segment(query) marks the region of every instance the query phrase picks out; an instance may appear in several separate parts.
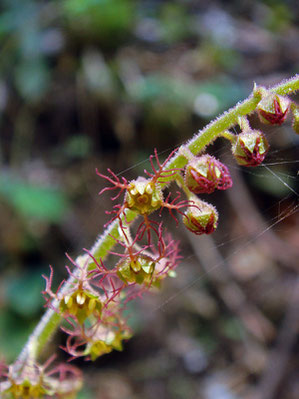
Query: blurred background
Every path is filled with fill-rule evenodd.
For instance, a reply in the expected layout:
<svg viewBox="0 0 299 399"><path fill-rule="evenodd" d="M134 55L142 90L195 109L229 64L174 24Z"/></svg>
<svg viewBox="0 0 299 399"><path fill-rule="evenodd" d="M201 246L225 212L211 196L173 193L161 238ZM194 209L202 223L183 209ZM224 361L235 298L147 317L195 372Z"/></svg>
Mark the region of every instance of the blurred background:
<svg viewBox="0 0 299 399"><path fill-rule="evenodd" d="M112 209L109 195L97 196L104 182L95 175L95 167L105 172L107 166L131 179L143 173L149 155L157 148L161 159L220 113L249 95L255 82L268 86L299 72L299 8L296 0L233 1L157 0L2 0L0 7L0 278L0 357L12 363L44 310L40 291L45 287L41 274L49 274L49 264L53 265L57 284L65 275L65 251L75 257L84 247L90 248L107 220L106 210ZM297 276L299 249L297 175L299 142L289 121L279 128L263 127L272 146L264 166L243 170L235 164L226 141L219 140L208 149L228 165L234 180L233 189L203 197L217 206L220 214L219 228L213 236L193 237L170 221L169 228L181 243L182 258L177 279L165 281L162 291L131 304L131 325L136 333L121 353L110 353L92 364L80 361L73 362L86 370L86 383L80 399L298 399L298 303L299 281ZM45 357L64 342L65 337L59 332ZM253 115L250 122L255 129L261 126ZM61 360L67 356L60 350Z"/></svg>

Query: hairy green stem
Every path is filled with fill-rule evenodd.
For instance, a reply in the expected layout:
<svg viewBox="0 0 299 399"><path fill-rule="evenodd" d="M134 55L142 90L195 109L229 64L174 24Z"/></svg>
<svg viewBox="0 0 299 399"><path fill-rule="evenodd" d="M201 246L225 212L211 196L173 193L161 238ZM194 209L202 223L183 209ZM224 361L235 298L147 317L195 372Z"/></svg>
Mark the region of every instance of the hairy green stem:
<svg viewBox="0 0 299 399"><path fill-rule="evenodd" d="M263 90L255 89L252 95L229 110L213 121L197 134L186 144L181 146L190 150L193 155L198 154L204 150L206 146L213 142L217 137L221 136L223 132L236 125L239 117L245 116L253 112L261 99ZM54 299L51 307L46 312L28 340L16 363L16 367L21 367L29 356L36 357L40 354L47 343L53 334L57 329L61 321L61 315L57 313L54 309L58 305ZM95 258L105 258L116 242L114 238L118 239L120 237L119 224L119 220L115 219L108 227L100 237L99 237L90 251ZM284 82L268 90L279 95L288 95L293 93L299 89L299 74ZM177 151L173 157L165 164L165 169L183 168L188 162L187 158L183 156L183 152ZM131 211L127 211L125 216L121 217L124 225L133 221L139 215ZM74 277L70 277L63 285L60 292L65 294L71 288L74 281ZM162 187L167 185L170 180L175 180L178 175L174 175L169 179L162 180ZM87 257L77 257L76 262L80 262Z"/></svg>

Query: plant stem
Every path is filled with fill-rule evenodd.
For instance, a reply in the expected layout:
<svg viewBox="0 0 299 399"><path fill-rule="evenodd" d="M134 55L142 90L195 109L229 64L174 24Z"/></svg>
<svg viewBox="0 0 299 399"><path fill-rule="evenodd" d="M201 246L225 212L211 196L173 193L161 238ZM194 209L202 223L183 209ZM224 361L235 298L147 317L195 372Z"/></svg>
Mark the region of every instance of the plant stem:
<svg viewBox="0 0 299 399"><path fill-rule="evenodd" d="M188 148L191 153L196 155L203 151L206 146L210 144L225 131L226 131L238 123L238 118L252 113L256 108L262 96L262 90L256 89L248 98L229 110L213 121L197 134L186 144L181 147ZM52 308L49 308L36 327L20 355L16 363L16 370L22 367L28 356L33 356L37 357L42 351L48 341L59 326L62 317L53 309L58 305L54 299L52 304ZM95 243L90 252L96 258L105 258L116 242L114 238L118 239L120 237L119 224L119 220L115 219L108 227ZM293 93L299 89L299 74L290 79L285 81L269 90L280 95L288 95ZM165 170L168 169L182 168L187 164L188 160L178 150L175 155L169 160L165 166ZM139 215L135 212L128 210L122 217L122 224L130 223ZM65 293L70 290L75 279L71 276L63 285L60 292ZM162 179L161 187L166 186L170 180L175 180L178 176L174 174L171 179L167 178L167 181ZM79 263L88 259L87 256L77 258L75 262Z"/></svg>

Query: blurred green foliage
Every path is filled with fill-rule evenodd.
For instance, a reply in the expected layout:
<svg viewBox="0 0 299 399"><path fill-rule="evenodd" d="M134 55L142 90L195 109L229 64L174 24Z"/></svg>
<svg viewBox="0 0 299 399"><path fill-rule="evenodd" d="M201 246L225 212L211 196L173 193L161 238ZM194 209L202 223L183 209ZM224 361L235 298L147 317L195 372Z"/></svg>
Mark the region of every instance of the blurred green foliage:
<svg viewBox="0 0 299 399"><path fill-rule="evenodd" d="M34 218L47 221L48 222L57 222L61 221L68 208L68 204L66 198L62 192L49 187L38 186L21 181L19 179L15 179L11 176L0 176L0 193L10 204L14 206L18 213L28 218Z"/></svg>
<svg viewBox="0 0 299 399"><path fill-rule="evenodd" d="M41 276L41 271L37 270L30 273L22 274L6 280L6 285L5 289L6 293L6 298L11 309L17 314L21 317L25 318L32 317L39 313L43 305L44 301L41 295L41 292L44 286L44 282Z"/></svg>
<svg viewBox="0 0 299 399"><path fill-rule="evenodd" d="M24 318L14 313L9 307L7 310L1 309L0 312L0 347L1 357L5 357L8 362L12 362L20 352L23 346L27 342L28 337L35 325L35 321L28 322L28 318Z"/></svg>
<svg viewBox="0 0 299 399"><path fill-rule="evenodd" d="M126 36L132 29L134 21L134 1L130 0L63 0L60 4L62 5L63 17L65 17L71 28L82 37L91 35L96 41L98 38L103 46L115 45L115 42L126 40L125 34Z"/></svg>

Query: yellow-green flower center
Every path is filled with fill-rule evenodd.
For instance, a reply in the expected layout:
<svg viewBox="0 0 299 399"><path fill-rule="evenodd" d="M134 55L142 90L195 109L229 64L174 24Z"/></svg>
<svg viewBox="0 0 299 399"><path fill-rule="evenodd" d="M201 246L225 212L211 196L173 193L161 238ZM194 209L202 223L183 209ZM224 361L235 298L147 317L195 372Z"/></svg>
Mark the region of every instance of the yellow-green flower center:
<svg viewBox="0 0 299 399"><path fill-rule="evenodd" d="M127 207L132 210L137 212L143 215L151 213L161 207L163 199L161 190L154 185L150 180L140 178L132 182L129 187L127 191L126 199Z"/></svg>

